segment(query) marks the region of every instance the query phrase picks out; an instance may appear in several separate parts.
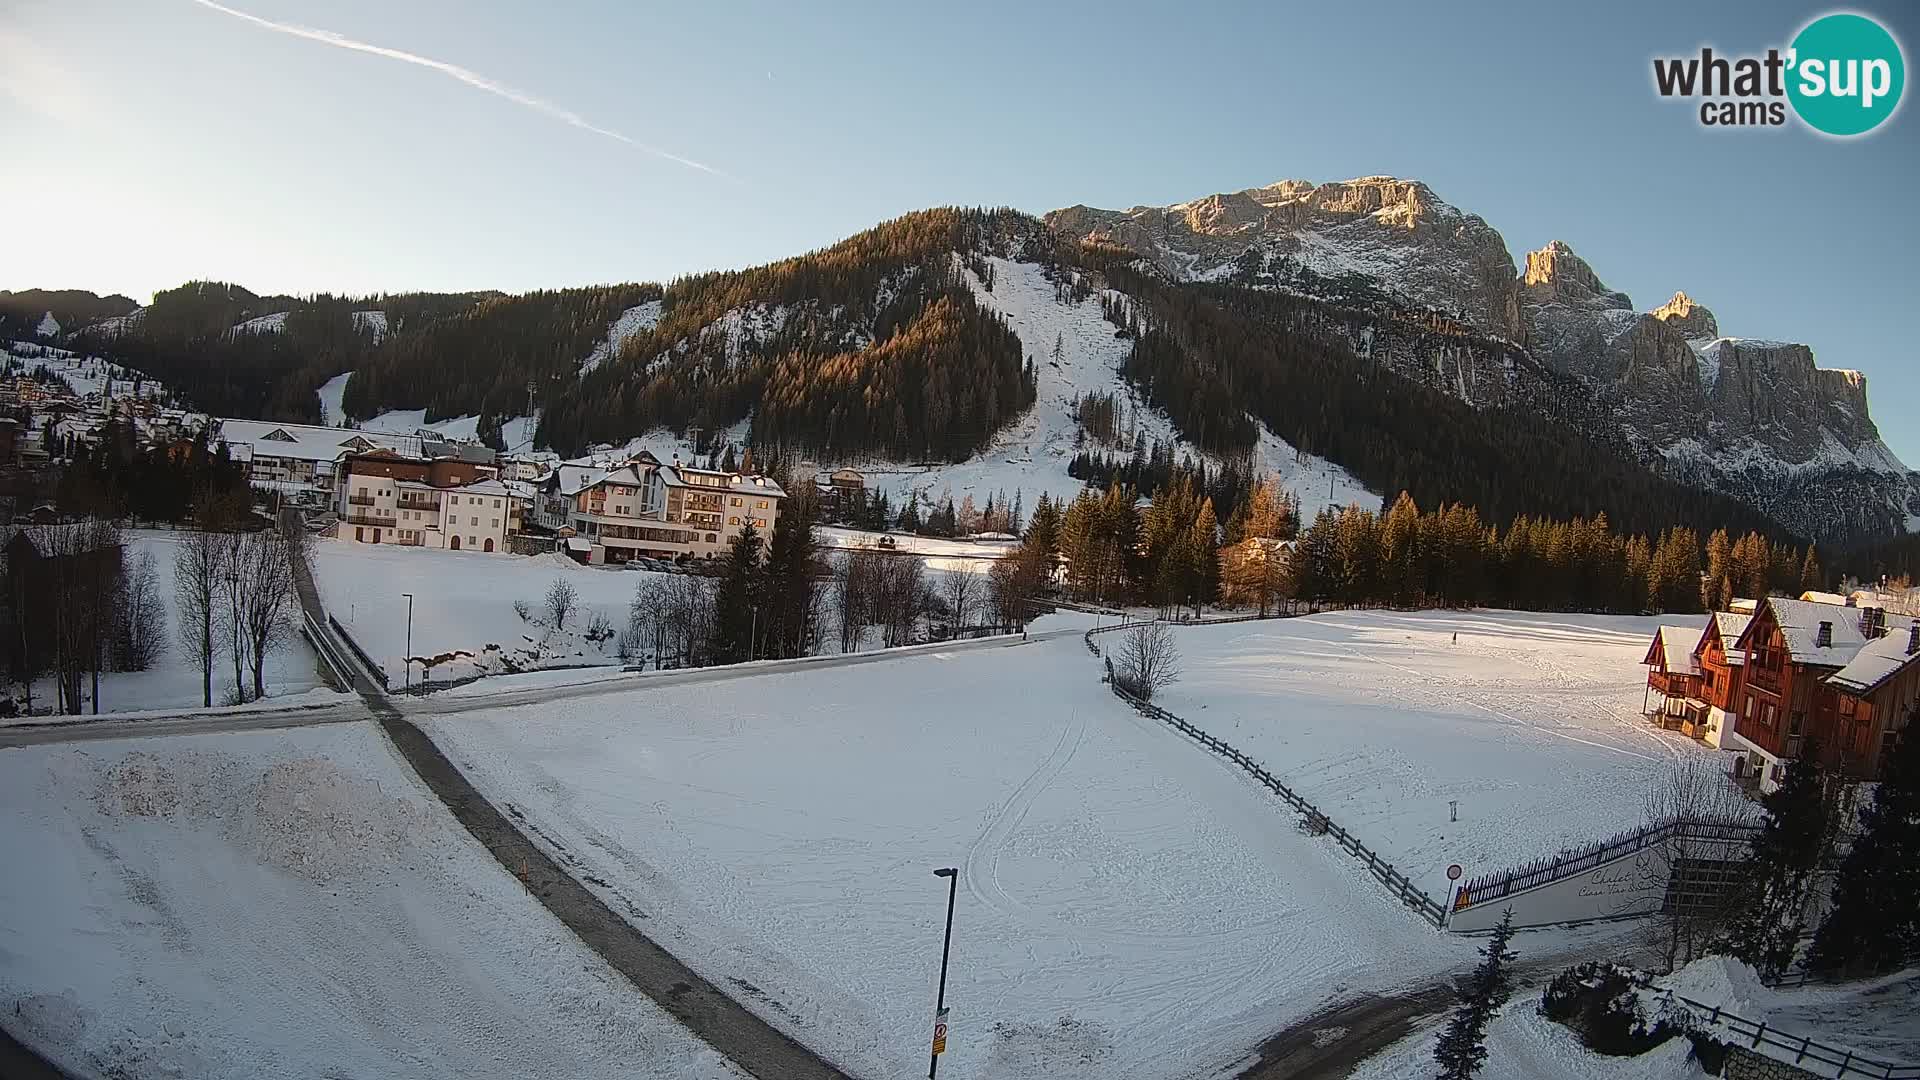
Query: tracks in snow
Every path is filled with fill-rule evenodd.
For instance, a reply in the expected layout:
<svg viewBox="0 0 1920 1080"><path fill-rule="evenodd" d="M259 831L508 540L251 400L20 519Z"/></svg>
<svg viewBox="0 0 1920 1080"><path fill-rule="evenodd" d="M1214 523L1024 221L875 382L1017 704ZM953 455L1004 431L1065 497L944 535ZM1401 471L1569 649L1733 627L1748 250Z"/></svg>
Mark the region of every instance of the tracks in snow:
<svg viewBox="0 0 1920 1080"><path fill-rule="evenodd" d="M1000 855L1038 797L1067 766L1083 743L1090 721L1086 716L1076 713L1062 730L1060 737L1050 752L994 814L987 827L969 849L963 869L964 878L971 895L990 910L1004 915L1024 906L1007 894L998 874Z"/></svg>

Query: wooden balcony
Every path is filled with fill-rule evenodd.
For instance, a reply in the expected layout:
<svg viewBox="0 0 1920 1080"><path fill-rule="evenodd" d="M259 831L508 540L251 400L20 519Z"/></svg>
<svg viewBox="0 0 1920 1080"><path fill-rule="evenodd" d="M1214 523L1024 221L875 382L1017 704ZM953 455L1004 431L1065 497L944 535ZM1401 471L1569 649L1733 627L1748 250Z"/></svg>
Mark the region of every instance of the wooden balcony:
<svg viewBox="0 0 1920 1080"><path fill-rule="evenodd" d="M1745 674L1746 683L1750 686L1777 695L1781 692L1784 681L1783 672L1778 669L1759 667L1749 667Z"/></svg>
<svg viewBox="0 0 1920 1080"><path fill-rule="evenodd" d="M1678 673L1650 671L1647 684L1655 691L1671 698L1684 698L1698 696L1699 678L1689 673Z"/></svg>
<svg viewBox="0 0 1920 1080"><path fill-rule="evenodd" d="M347 515L346 520L348 524L379 527L395 527L397 518L390 514L383 516L366 513L351 513Z"/></svg>
<svg viewBox="0 0 1920 1080"><path fill-rule="evenodd" d="M371 506L375 505L375 497L371 495L357 495L350 495L347 501L350 505L361 506Z"/></svg>

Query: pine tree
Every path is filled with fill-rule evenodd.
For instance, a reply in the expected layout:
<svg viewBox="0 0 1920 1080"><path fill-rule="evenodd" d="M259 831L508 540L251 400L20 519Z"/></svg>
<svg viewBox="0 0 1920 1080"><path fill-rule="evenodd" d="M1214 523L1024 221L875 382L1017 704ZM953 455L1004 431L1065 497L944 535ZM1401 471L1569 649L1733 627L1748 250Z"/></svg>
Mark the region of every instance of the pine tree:
<svg viewBox="0 0 1920 1080"><path fill-rule="evenodd" d="M810 492L798 491L783 504L774 524L765 571L765 627L760 636L763 646L759 652L770 657L805 656L813 630L817 584L813 573L818 547L813 531L817 514L817 500Z"/></svg>
<svg viewBox="0 0 1920 1080"><path fill-rule="evenodd" d="M1058 557L1060 544L1061 513L1057 504L1046 492L1042 492L1029 519L1024 536L1026 546L1037 553L1050 565Z"/></svg>
<svg viewBox="0 0 1920 1080"><path fill-rule="evenodd" d="M1823 583L1821 566L1817 558L1815 546L1809 543L1801 564L1798 581L1800 592L1820 589Z"/></svg>
<svg viewBox="0 0 1920 1080"><path fill-rule="evenodd" d="M1512 913L1510 908L1495 929L1483 954L1485 958L1473 973L1465 996L1435 1047L1435 1061L1440 1066L1435 1080L1471 1080L1485 1063L1487 1052L1484 1042L1485 1030L1493 1015L1505 1001L1511 989L1507 966L1517 955L1506 948L1512 936Z"/></svg>
<svg viewBox="0 0 1920 1080"><path fill-rule="evenodd" d="M1898 739L1870 804L1860 815L1861 830L1838 872L1833 904L1815 937L1807 964L1813 970L1831 973L1879 973L1898 969L1920 945L1920 725L1920 706L1914 707Z"/></svg>
<svg viewBox="0 0 1920 1080"><path fill-rule="evenodd" d="M757 530L749 523L730 543L719 586L716 592L712 653L718 662L731 663L746 660L754 651L758 617L756 610L762 599L760 553L761 543Z"/></svg>
<svg viewBox="0 0 1920 1080"><path fill-rule="evenodd" d="M1802 932L1809 895L1828 833L1827 777L1820 765L1818 741L1809 738L1798 758L1789 764L1782 786L1760 800L1769 817L1754 840L1744 909L1729 927L1725 950L1755 967L1763 976L1777 977L1789 967Z"/></svg>

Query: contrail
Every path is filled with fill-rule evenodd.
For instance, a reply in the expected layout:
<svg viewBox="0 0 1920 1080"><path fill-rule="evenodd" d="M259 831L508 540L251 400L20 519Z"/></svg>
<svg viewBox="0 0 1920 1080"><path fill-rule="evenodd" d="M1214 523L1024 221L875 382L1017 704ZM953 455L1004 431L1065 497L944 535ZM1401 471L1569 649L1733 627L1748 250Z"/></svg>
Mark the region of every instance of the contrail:
<svg viewBox="0 0 1920 1080"><path fill-rule="evenodd" d="M736 179L723 171L632 138L619 132L595 125L576 113L460 66L411 53L355 40L331 31L269 20L210 0L192 0L197 4L272 31L423 67L445 75L473 87L549 116L571 126L624 143L651 155L728 180Z"/></svg>

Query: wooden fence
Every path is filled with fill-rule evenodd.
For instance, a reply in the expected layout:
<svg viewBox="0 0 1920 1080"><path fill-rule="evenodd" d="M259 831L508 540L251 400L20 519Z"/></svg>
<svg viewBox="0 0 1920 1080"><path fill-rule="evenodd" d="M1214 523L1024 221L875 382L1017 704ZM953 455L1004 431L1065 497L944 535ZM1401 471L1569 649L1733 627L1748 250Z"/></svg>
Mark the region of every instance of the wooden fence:
<svg viewBox="0 0 1920 1080"><path fill-rule="evenodd" d="M1168 724L1213 753L1227 759L1280 798L1301 815L1310 833L1331 836L1345 851L1364 864L1371 875L1397 899L1435 927L1444 926L1447 914L1445 906L1414 886L1406 876L1308 801L1287 787L1261 763L1221 740L1170 712L1125 691L1116 681L1108 680L1112 691L1139 713ZM1087 631L1085 638L1089 650L1097 656L1102 655L1100 647L1093 641L1095 635L1130 629L1145 623L1133 622ZM1240 619L1216 621L1248 621Z"/></svg>
<svg viewBox="0 0 1920 1080"><path fill-rule="evenodd" d="M1663 997L1685 1004L1700 1023L1725 1030L1744 1045L1757 1051L1773 1050L1785 1053L1765 1053L1767 1057L1810 1071L1822 1066L1832 1072L1822 1074L1836 1079L1854 1076L1884 1080L1920 1080L1920 1066L1896 1065L1861 1056L1853 1051L1824 1044L1805 1036L1795 1036L1769 1029L1765 1022L1752 1020L1727 1012L1723 1008L1665 991Z"/></svg>

